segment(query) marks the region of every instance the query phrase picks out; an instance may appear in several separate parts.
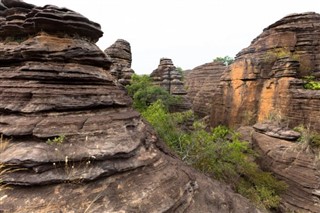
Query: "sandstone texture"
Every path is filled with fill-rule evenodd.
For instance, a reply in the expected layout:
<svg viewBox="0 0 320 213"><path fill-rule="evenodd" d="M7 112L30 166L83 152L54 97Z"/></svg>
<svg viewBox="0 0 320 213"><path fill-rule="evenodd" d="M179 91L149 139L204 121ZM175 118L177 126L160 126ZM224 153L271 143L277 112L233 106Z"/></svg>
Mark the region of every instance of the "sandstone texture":
<svg viewBox="0 0 320 213"><path fill-rule="evenodd" d="M173 107L173 111L183 111L191 109L191 104L189 98L187 97L187 93L184 85L182 73L180 73L174 65L171 59L167 58L161 58L159 63L158 68L153 71L150 76L155 84L164 88L172 95L180 97L181 99L180 103L176 104L177 105Z"/></svg>
<svg viewBox="0 0 320 213"><path fill-rule="evenodd" d="M218 92L215 93L213 103L213 109L211 113L211 122L213 126L220 124L225 124L231 126L240 126L244 124L252 124L266 120L271 115L277 114L288 121L290 127L296 126L300 124L309 125L316 130L320 130L320 91L304 89L304 76L313 76L319 79L320 75L320 15L315 13L309 12L310 13L296 14L289 15L266 28L261 35L252 41L251 45L238 53L235 61L224 74L220 83Z"/></svg>
<svg viewBox="0 0 320 213"><path fill-rule="evenodd" d="M205 176L186 166L169 151L152 129L131 106L131 99L110 71L111 61L94 43L102 34L99 25L70 10L53 6L38 7L19 1L9 1L1 0L0 24L0 125L1 143L0 155L1 181L11 188L5 191L0 184L0 212L139 212L259 212L246 199L234 193L226 186Z"/></svg>
<svg viewBox="0 0 320 213"><path fill-rule="evenodd" d="M252 143L255 149L259 151L260 155L259 163L263 168L272 172L275 176L284 181L288 184L288 188L282 196L282 204L281 206L282 212L320 212L320 161L318 156L307 152L303 149L301 144L295 143L266 135L253 130L252 137Z"/></svg>
<svg viewBox="0 0 320 213"><path fill-rule="evenodd" d="M120 83L124 85L128 85L130 83L131 77L134 73L134 69L131 69L132 57L131 48L130 43L122 39L118 39L117 41L104 51L111 59L112 63L112 65L110 69L111 74L115 76L119 81Z"/></svg>
<svg viewBox="0 0 320 213"><path fill-rule="evenodd" d="M227 67L223 63L215 62L210 62L212 63L207 63L197 67L187 72L184 79L185 85L187 89L189 99L190 99L192 104L192 108L197 115L203 117L210 114L212 110L214 101L213 98L217 90L219 85L220 79L224 71Z"/></svg>

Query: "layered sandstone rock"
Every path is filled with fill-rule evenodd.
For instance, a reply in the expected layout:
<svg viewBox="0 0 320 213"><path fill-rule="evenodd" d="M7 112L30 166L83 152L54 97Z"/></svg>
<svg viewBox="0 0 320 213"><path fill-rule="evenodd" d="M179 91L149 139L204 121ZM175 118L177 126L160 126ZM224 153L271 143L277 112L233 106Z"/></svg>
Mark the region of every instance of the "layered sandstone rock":
<svg viewBox="0 0 320 213"><path fill-rule="evenodd" d="M153 71L150 76L153 80L154 84L162 87L166 89L172 95L180 97L181 99L180 103L176 104L174 107L173 111L183 111L191 109L191 104L188 97L187 98L187 93L185 89L184 83L182 80L183 76L182 75L177 69L174 65L171 59L165 58L161 58L159 63L158 68Z"/></svg>
<svg viewBox="0 0 320 213"><path fill-rule="evenodd" d="M122 39L118 39L117 41L104 51L111 59L113 63L110 69L111 74L115 76L119 81L120 83L124 85L128 85L130 82L131 77L134 73L134 71L131 67L132 59L131 48L130 43Z"/></svg>
<svg viewBox="0 0 320 213"><path fill-rule="evenodd" d="M309 125L316 130L320 130L320 91L307 90L303 88L303 76L311 76L320 77L320 23L319 25L320 15L315 13L306 13L302 14L295 14L289 15L265 29L261 35L254 39L249 47L242 50L237 56L235 61L224 75L220 84L220 88L215 95L213 103L214 106L211 119L212 125L225 124L233 126L238 126L243 124L249 120L253 123L267 119L271 114L278 114L289 121L289 126L296 126L300 124Z"/></svg>
<svg viewBox="0 0 320 213"><path fill-rule="evenodd" d="M157 212L253 212L257 211L247 200L234 193L221 183L214 181L186 166L169 152L154 132L131 107L131 100L110 72L111 61L94 43L102 33L97 24L72 11L51 6L37 7L27 4L22 7L14 7L2 0L3 8L0 17L0 79L0 132L1 136L0 165L1 182L9 185L10 190L4 190L0 186L0 212Z"/></svg>
<svg viewBox="0 0 320 213"><path fill-rule="evenodd" d="M320 212L320 160L317 156L304 150L302 144L295 143L268 136L259 132L253 131L252 136L252 141L254 148L260 152L260 164L263 168L268 170L275 174L279 179L283 180L288 184L288 188L282 196L282 208L283 212L291 211L302 212Z"/></svg>
<svg viewBox="0 0 320 213"><path fill-rule="evenodd" d="M202 117L210 114L214 106L212 105L213 101L214 94L215 94L219 84L221 76L222 76L223 72L227 67L222 63L216 62L210 62L212 63L207 63L197 67L188 72L185 76L184 82L187 89L189 99L190 99L192 104L192 108L196 114Z"/></svg>

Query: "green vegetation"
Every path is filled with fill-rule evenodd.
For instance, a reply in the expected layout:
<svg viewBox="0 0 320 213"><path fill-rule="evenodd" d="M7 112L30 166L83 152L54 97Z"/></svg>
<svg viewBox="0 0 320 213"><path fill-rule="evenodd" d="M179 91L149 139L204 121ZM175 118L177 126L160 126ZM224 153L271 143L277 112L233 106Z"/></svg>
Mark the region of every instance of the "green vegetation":
<svg viewBox="0 0 320 213"><path fill-rule="evenodd" d="M304 78L306 81L305 85L304 83L304 87L305 89L316 90L320 90L320 81L317 81L315 77L313 76L305 76Z"/></svg>
<svg viewBox="0 0 320 213"><path fill-rule="evenodd" d="M234 131L223 126L219 126L213 129L208 129L203 122L194 121L192 127L187 130L185 125L195 118L192 111L176 113L170 113L163 100L159 99L144 108L139 108L143 116L153 127L170 148L180 156L183 161L213 178L223 181L232 186L233 189L255 202L258 206L268 208L276 208L280 202L279 194L286 189L286 185L282 182L277 180L269 173L261 171L254 160L257 155L249 146L247 142L241 141L238 134ZM143 83L139 81L134 81L130 88L138 88ZM136 103L137 107L145 104ZM143 76L141 81L145 80ZM134 93L132 97L136 97ZM140 99L134 101L142 101Z"/></svg>
<svg viewBox="0 0 320 213"><path fill-rule="evenodd" d="M294 130L300 133L301 135L298 141L300 144L300 148L301 146L302 150L310 153L318 153L319 155L320 149L320 134L315 131L310 130L310 126L306 127L304 125L300 125L300 126L294 128Z"/></svg>
<svg viewBox="0 0 320 213"><path fill-rule="evenodd" d="M172 105L178 102L179 100L171 95L170 95L168 91L159 86L156 86L152 85L152 83L151 78L147 75L133 75L131 80L131 84L127 86L126 87L127 90L129 95L133 97L133 104L134 108L138 110L140 112L142 112L147 109L148 106L152 103L158 100L162 100L162 102L168 110L171 105Z"/></svg>
<svg viewBox="0 0 320 213"><path fill-rule="evenodd" d="M59 135L61 136L55 137L53 139L49 139L45 142L50 145L54 145L54 144L58 145L63 143L65 139L65 136L63 135Z"/></svg>
<svg viewBox="0 0 320 213"><path fill-rule="evenodd" d="M265 55L264 58L265 61L268 62L273 63L277 60L283 58L287 58L287 57L293 60L299 61L299 55L296 54L292 52L287 48L273 48L275 49L268 50Z"/></svg>
<svg viewBox="0 0 320 213"><path fill-rule="evenodd" d="M213 59L213 62L221 62L227 66L233 63L234 62L234 58L233 58L229 56L224 56L226 57L215 57L217 58Z"/></svg>

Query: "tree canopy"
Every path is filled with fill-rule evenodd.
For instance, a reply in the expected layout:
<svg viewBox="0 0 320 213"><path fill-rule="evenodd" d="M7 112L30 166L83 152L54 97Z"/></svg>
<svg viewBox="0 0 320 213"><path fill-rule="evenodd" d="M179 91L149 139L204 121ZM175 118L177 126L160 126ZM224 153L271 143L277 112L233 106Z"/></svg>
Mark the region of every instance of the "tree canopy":
<svg viewBox="0 0 320 213"><path fill-rule="evenodd" d="M217 57L214 59L212 60L215 62L221 62L225 64L227 66L233 63L234 62L234 58L229 56L226 56L222 57Z"/></svg>

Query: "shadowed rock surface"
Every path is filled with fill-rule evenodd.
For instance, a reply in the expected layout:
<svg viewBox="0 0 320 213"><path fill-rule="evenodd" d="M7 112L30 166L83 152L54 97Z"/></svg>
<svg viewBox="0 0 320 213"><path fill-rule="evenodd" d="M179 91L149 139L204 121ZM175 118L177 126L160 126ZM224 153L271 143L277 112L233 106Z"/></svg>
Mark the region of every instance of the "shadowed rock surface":
<svg viewBox="0 0 320 213"><path fill-rule="evenodd" d="M104 51L108 56L110 56L113 63L110 69L111 74L115 76L119 81L120 83L124 85L128 85L130 83L131 77L134 73L134 71L131 67L132 59L131 48L130 43L122 39L118 39L117 41Z"/></svg>
<svg viewBox="0 0 320 213"><path fill-rule="evenodd" d="M213 103L214 107L212 113L211 122L213 126L220 124L224 124L232 126L239 126L244 124L248 119L253 123L263 121L271 114L277 113L288 120L291 127L301 124L310 125L313 129L320 130L320 90L316 91L308 90L303 88L304 81L303 76L314 76L319 79L320 75L320 15L315 13L309 13L289 15L266 28L263 33L253 40L250 46L242 50L237 56L235 61L225 73L220 84L220 89L216 92Z"/></svg>
<svg viewBox="0 0 320 213"><path fill-rule="evenodd" d="M207 63L197 67L188 72L185 76L184 82L187 89L189 99L191 100L193 110L197 114L202 117L210 114L214 106L212 105L213 101L213 97L219 85L220 79L224 70L227 68L223 63L215 62L210 62L212 63Z"/></svg>
<svg viewBox="0 0 320 213"><path fill-rule="evenodd" d="M183 76L182 75L177 69L174 65L171 59L165 58L161 58L157 69L154 70L150 75L150 76L153 80L154 84L160 86L164 88L171 94L175 96L177 96L181 98L181 102L177 104L173 107L173 111L185 111L191 109L191 104L189 98L187 97L187 93L185 89L184 83L182 80Z"/></svg>
<svg viewBox="0 0 320 213"><path fill-rule="evenodd" d="M10 186L11 190L0 190L0 212L162 212L258 212L246 199L234 193L226 186L203 175L188 167L170 153L154 132L131 107L131 100L115 78L110 73L111 60L92 42L103 34L98 26L84 17L67 9L63 9L52 6L37 7L26 5L23 9L10 6L1 13L0 46L1 61L0 66L0 132L10 143L3 143L0 152L0 165L12 171L2 170L0 179ZM8 40L8 34L16 39L19 35L26 35L27 31L29 35L21 40ZM17 14L19 24L13 23L12 14ZM38 23L43 27L43 32L38 31ZM25 26L29 22L34 24Z"/></svg>

